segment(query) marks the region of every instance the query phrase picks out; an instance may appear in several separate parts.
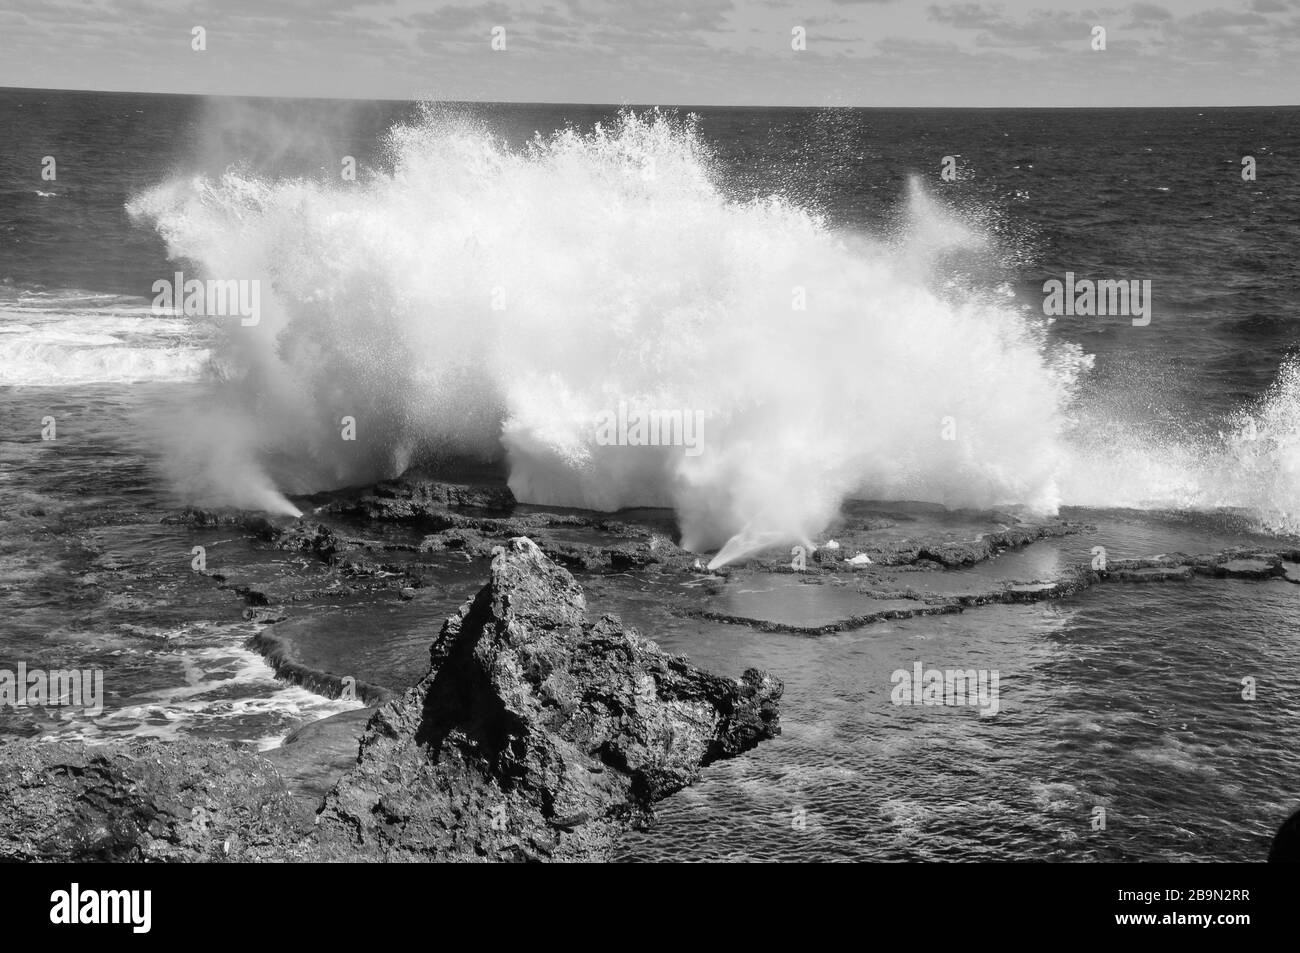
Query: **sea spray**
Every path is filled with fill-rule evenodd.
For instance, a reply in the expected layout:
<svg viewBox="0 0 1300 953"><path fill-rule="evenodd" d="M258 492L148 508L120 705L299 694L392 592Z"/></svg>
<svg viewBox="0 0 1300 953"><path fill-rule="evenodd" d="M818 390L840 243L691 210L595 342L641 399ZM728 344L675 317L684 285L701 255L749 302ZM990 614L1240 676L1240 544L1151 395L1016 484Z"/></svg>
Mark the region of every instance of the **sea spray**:
<svg viewBox="0 0 1300 953"><path fill-rule="evenodd" d="M1146 391L1129 382L1104 393L1089 392L1076 401L1076 418L1066 430L1060 473L1063 502L1078 506L1178 511L1230 511L1253 529L1267 533L1300 535L1300 361L1293 357L1283 360L1268 391L1223 419L1205 421L1199 432L1149 412L1153 400L1145 397ZM1147 390L1160 394L1166 383L1144 367Z"/></svg>
<svg viewBox="0 0 1300 953"><path fill-rule="evenodd" d="M345 184L261 178L246 171L177 179L133 199L131 213L156 225L172 256L201 264L204 277L262 279L262 319L256 327L224 326L220 360L237 399L219 410L224 479L263 500L270 485L299 493L394 475L413 462L505 459L512 488L521 501L609 510L632 506L675 506L685 546L702 551L727 546L714 565L787 540L806 542L826 525L846 495L918 499L971 507L1014 502L1047 512L1058 505L1059 438L1076 377L1088 362L1075 348L1048 346L1042 323L1005 302L933 288L925 260L955 243L983 240L977 231L935 221L936 206L913 186L921 240L891 242L836 230L817 214L776 196L739 202L727 196L693 120L625 111L611 126L564 130L512 149L481 126L431 110L390 134L391 168ZM621 403L703 415L709 425L698 455L676 446L612 446L598 440L596 421ZM339 419L357 420L357 441L340 440Z"/></svg>

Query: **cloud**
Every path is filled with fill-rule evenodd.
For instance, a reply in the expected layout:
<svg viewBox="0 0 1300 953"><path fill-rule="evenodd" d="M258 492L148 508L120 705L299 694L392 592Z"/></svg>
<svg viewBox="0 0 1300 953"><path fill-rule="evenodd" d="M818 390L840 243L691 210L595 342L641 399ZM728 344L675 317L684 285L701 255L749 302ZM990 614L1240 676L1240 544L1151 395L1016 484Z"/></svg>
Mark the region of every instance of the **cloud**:
<svg viewBox="0 0 1300 953"><path fill-rule="evenodd" d="M1133 24L1139 24L1163 22L1173 19L1173 15L1163 7L1150 3L1136 3L1130 8Z"/></svg>
<svg viewBox="0 0 1300 953"><path fill-rule="evenodd" d="M931 20L960 30L977 31L975 42L981 47L1020 48L1028 52L1048 49L1063 44L1087 44L1095 17L1089 10L1078 13L1062 10L1031 10L1020 20L1013 20L996 8L968 2L944 7L932 5L926 9Z"/></svg>
<svg viewBox="0 0 1300 953"><path fill-rule="evenodd" d="M1300 54L1300 2L1289 0L1095 0L1099 6L1055 5L1049 0L936 0L915 6L891 0L643 0L187 0L46 0L0 12L0 84L252 94L386 97L429 88L469 98L568 101L823 103L833 100L879 104L1086 104L1156 102L1288 102L1296 100L1292 65ZM492 54L488 30L498 24L508 28L509 51ZM208 50L200 55L190 50L189 29L196 24L208 29ZM1106 55L1090 53L1091 29L1099 24L1108 30ZM791 22L808 27L807 51L790 50Z"/></svg>
<svg viewBox="0 0 1300 953"><path fill-rule="evenodd" d="M953 26L959 29L995 29L1007 23L1001 14L978 3L968 2L941 7L933 4L927 8L928 17L936 22Z"/></svg>
<svg viewBox="0 0 1300 953"><path fill-rule="evenodd" d="M444 31L468 31L476 27L511 23L515 21L515 11L503 2L488 2L471 5L448 5L435 10L416 13L401 19L403 25L421 29Z"/></svg>

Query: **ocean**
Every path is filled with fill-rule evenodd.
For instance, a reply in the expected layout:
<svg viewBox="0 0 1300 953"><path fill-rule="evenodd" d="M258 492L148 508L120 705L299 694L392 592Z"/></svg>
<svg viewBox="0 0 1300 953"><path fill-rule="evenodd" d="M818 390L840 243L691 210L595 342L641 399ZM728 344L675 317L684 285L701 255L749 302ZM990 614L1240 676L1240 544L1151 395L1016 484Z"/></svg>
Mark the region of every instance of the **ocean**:
<svg viewBox="0 0 1300 953"><path fill-rule="evenodd" d="M1087 523L1084 536L1045 541L989 561L989 578L1035 581L1103 546L1112 558L1296 547L1300 529L1300 379L1295 366L1300 130L1296 108L1034 110L681 108L256 100L0 89L0 667L103 669L104 712L24 707L0 710L0 735L107 741L127 736L223 738L268 750L299 725L361 705L279 680L247 640L259 625L193 567L194 531L160 519L186 505L239 507L288 518L310 508L313 494L396 476L411 466L500 467L525 504L604 511L658 508L682 545L721 567L799 540L820 546L846 500L921 501L964 511L1014 506ZM625 840L626 859L1257 860L1300 797L1300 654L1296 633L1300 592L1290 581L1198 578L1171 583L1097 586L1061 599L878 622L810 637L669 612L680 596L640 580L586 579L591 599L707 669L734 675L755 664L786 679L782 734L661 805L659 825ZM419 610L310 603L293 622L318 633L326 669L359 653L392 684L418 677L437 622L483 583L486 572L455 571ZM584 421L622 401L703 414L706 451L696 457L626 456L585 436ZM918 662L1000 672L999 713L894 705L889 674ZM1045 315L1046 282L1119 281L1145 292L1149 313ZM196 315L156 297L175 277L257 283L257 315ZM237 529L211 528L203 544L227 566L266 566ZM830 597L781 594L774 599L793 618L820 618ZM359 439L339 440L350 417Z"/></svg>

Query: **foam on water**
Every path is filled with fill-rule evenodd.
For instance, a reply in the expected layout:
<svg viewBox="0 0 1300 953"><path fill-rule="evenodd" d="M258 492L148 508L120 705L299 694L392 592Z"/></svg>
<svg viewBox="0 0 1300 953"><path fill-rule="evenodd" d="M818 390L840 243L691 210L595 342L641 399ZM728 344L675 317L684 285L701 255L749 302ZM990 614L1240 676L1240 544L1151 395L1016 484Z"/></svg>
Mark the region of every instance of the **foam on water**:
<svg viewBox="0 0 1300 953"><path fill-rule="evenodd" d="M1062 470L1063 501L1082 506L1208 511L1232 510L1250 518L1257 530L1290 535L1300 533L1300 363L1291 358L1283 362L1269 391L1225 420L1218 429L1203 435L1170 434L1123 406L1123 395L1079 416L1068 440Z"/></svg>
<svg viewBox="0 0 1300 953"><path fill-rule="evenodd" d="M146 689L109 707L97 718L88 718L75 709L52 710L56 716L45 724L44 738L101 743L132 737L175 739L187 735L238 737L261 750L274 749L294 726L365 706L357 700L327 699L304 688L277 680L260 655L244 646L249 632L247 625L224 626L200 625L164 633L165 644L181 656L170 663L180 667L185 684Z"/></svg>
<svg viewBox="0 0 1300 953"><path fill-rule="evenodd" d="M1050 343L1042 318L1017 309L1008 296L964 289L943 270L955 254L989 245L985 229L942 210L913 182L907 227L889 240L837 230L816 214L780 197L741 201L730 197L691 121L626 111L612 127L561 131L512 149L479 125L432 109L390 135L391 168L348 183L270 178L233 168L219 178L179 177L133 199L130 213L155 224L173 256L200 263L207 277L262 280L264 314L255 328L226 320L218 362L238 393L211 428L239 479L222 472L221 490L236 503L264 506L272 487L299 493L396 475L415 461L506 459L513 491L524 502L613 510L634 506L674 506L687 548L720 551L715 566L765 546L812 539L849 495L983 507L1010 503L1049 513L1063 502L1273 506L1295 486L1287 436L1266 453L1232 457L1228 448L1142 446L1135 436L1101 441L1072 404L1091 359L1072 346ZM604 446L595 423L620 406L701 414L704 421L698 456L678 446ZM1276 397L1267 416L1270 434L1295 433L1293 401ZM212 471L211 454L198 453L187 482L197 489ZM1256 473L1252 489L1230 489L1243 467ZM356 419L357 441L340 439L345 415Z"/></svg>
<svg viewBox="0 0 1300 953"><path fill-rule="evenodd" d="M20 299L0 301L0 385L34 387L155 381L191 381L200 378L209 359L209 351L191 338L195 327L181 320L155 315L137 300L69 293L58 295L25 295Z"/></svg>

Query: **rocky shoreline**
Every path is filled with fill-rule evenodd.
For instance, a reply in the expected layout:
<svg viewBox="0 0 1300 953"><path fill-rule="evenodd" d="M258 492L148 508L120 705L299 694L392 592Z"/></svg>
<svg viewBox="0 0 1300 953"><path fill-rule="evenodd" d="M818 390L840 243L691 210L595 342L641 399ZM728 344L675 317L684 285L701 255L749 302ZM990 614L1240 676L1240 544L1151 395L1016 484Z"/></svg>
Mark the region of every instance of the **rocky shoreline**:
<svg viewBox="0 0 1300 953"><path fill-rule="evenodd" d="M1077 520L1035 517L1015 512L964 512L932 505L847 503L839 521L827 531L828 542L797 559L780 548L716 570L706 570L700 557L677 546L661 514L644 512L615 519L599 514L519 507L504 484L450 483L414 474L361 491L322 495L311 517L292 521L195 511L174 518L200 526L240 520L268 546L313 555L328 572L311 586L294 589L218 580L244 597L253 611L276 612L337 585L367 592L394 590L403 598L418 598L440 573L422 560L455 555L470 565L485 560L510 537L527 535L548 558L578 574L708 579L713 593L732 580L849 588L856 595L853 608L822 624L773 618L760 611L723 611L710 606L676 604L670 609L683 617L806 636L846 631L886 621L955 613L986 605L1038 602L1066 598L1097 584L1179 582L1198 576L1300 583L1300 548L1237 547L1214 552L1100 560L1082 538L1094 528ZM1079 537L1077 561L1066 561L1050 572L1019 579L963 573L1043 541L1060 543ZM305 667L295 656L293 640L268 627L253 642L281 676L335 698L342 689L339 676ZM362 681L356 695L371 704L386 698L395 688ZM414 529L411 539L396 539L375 532L376 527Z"/></svg>
<svg viewBox="0 0 1300 953"><path fill-rule="evenodd" d="M1087 523L1008 512L957 512L919 504L850 504L812 552L775 550L714 571L672 541L675 528L660 510L606 515L517 505L504 482L448 482L416 474L367 489L324 494L299 502L311 512L299 520L232 511L182 509L162 521L200 541L236 533L248 548L244 559L219 559L193 573L242 603L243 618L258 629L249 641L280 678L331 698L349 698L367 706L304 725L273 750L261 754L218 741L142 741L90 746L72 742L9 741L0 747L0 860L329 860L589 860L606 858L621 832L649 823L656 802L693 783L710 763L741 754L780 732L781 681L753 668L735 680L700 671L603 612L586 618L590 593L653 591L646 598L669 617L806 637L859 629L891 620L960 613L983 606L1063 599L1100 584L1179 584L1200 577L1300 583L1300 549L1241 546L1209 553L1099 558ZM367 657L354 632L341 631L322 647L321 611L342 606L369 620L385 607L401 613L423 648L444 618L423 667L393 669ZM101 558L96 585L122 569Z"/></svg>
<svg viewBox="0 0 1300 953"><path fill-rule="evenodd" d="M735 756L779 733L780 680L753 669L735 681L701 672L608 617L590 623L578 583L526 538L514 538L493 557L490 582L445 625L431 647L430 671L417 686L381 706L367 721L352 767L332 785L317 811L309 810L308 784L291 787L272 760L216 742L142 740L97 747L23 740L5 745L0 770L0 859L17 861L590 860L603 858L619 831L650 820L654 803L693 782L711 761ZM279 765L292 765L295 743L289 743Z"/></svg>

